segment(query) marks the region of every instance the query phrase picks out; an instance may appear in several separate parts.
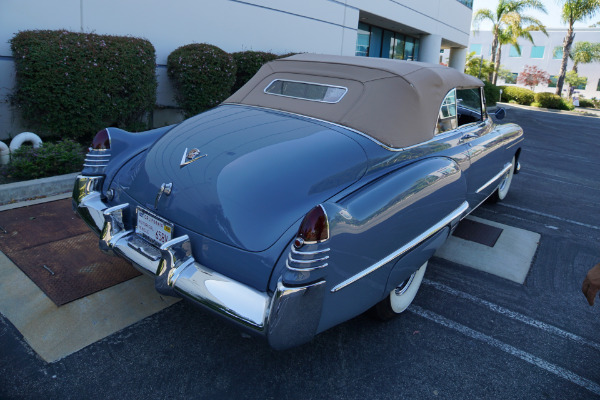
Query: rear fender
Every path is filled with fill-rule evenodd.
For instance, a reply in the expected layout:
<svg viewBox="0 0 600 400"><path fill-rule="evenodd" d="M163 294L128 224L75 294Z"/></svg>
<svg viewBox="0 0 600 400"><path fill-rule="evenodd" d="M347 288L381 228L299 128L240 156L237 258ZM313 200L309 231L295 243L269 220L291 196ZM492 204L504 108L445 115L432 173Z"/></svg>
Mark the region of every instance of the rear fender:
<svg viewBox="0 0 600 400"><path fill-rule="evenodd" d="M326 298L323 310L323 316L319 330L324 330L366 310L383 298L389 285L418 269L421 264L428 259L443 242L449 231L457 223L467 210L466 198L467 188L465 179L457 163L447 157L432 157L410 164L383 177L334 204L325 204L330 223L331 238L327 245L331 248L327 276L327 284L330 294ZM406 265L397 261L410 256L410 263Z"/></svg>

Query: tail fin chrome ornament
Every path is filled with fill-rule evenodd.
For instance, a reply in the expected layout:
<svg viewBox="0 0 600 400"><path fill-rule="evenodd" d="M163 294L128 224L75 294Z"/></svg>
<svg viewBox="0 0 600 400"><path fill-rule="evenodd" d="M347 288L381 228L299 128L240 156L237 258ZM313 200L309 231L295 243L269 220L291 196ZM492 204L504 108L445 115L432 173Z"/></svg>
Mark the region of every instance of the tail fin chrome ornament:
<svg viewBox="0 0 600 400"><path fill-rule="evenodd" d="M180 163L180 168L181 168L199 159L207 156L207 154L205 154L201 155L201 153L199 149L195 148L191 149L188 153L188 149L186 148L183 155L182 159Z"/></svg>

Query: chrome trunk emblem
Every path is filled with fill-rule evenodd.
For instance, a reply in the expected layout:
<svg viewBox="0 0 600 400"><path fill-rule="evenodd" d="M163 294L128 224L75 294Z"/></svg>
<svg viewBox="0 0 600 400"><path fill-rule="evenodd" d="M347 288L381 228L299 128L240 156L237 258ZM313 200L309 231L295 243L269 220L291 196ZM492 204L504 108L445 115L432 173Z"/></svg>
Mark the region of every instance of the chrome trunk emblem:
<svg viewBox="0 0 600 400"><path fill-rule="evenodd" d="M186 148L183 155L180 165L180 167L182 167L191 163L197 160L206 156L208 155L206 154L201 155L201 153L199 149L195 148L191 149L188 153L188 149Z"/></svg>

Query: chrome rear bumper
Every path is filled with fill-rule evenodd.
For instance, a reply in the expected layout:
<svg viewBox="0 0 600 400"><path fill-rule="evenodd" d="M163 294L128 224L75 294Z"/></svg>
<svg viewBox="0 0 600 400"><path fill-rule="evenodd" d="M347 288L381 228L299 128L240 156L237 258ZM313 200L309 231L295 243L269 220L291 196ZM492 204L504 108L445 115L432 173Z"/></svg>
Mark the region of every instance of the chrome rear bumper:
<svg viewBox="0 0 600 400"><path fill-rule="evenodd" d="M100 193L103 177L77 176L73 194L73 209L100 237L99 248L106 253L119 256L131 262L139 271L155 277L155 289L161 294L185 298L224 317L252 333L264 336L273 348L283 349L295 346L311 340L316 333L321 314L321 308L325 291L325 280L307 286L288 288L279 280L275 294L261 292L240 282L231 279L197 262L193 257L190 239L187 235L177 237L156 248L135 234L134 228L125 226L124 212L130 212L128 203L110 207L102 201Z"/></svg>

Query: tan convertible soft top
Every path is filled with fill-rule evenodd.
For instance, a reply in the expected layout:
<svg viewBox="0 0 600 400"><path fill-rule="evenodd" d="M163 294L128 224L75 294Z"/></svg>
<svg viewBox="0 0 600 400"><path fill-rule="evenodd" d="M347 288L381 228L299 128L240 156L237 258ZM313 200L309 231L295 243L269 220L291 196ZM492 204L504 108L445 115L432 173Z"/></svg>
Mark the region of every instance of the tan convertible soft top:
<svg viewBox="0 0 600 400"><path fill-rule="evenodd" d="M362 57L302 54L266 63L249 82L224 102L229 103L251 105L287 111L336 123L363 132L389 147L398 148L406 147L432 139L437 121L439 108L446 94L453 88L468 88L484 86L479 79L444 66L418 62ZM276 79L324 84L344 87L349 90L338 103L327 103L280 96L265 93L265 89Z"/></svg>

